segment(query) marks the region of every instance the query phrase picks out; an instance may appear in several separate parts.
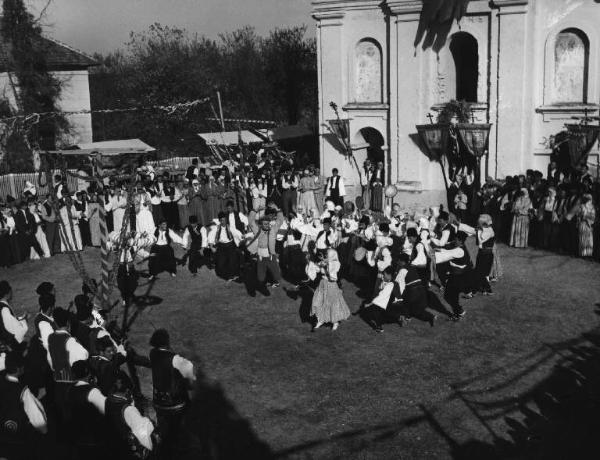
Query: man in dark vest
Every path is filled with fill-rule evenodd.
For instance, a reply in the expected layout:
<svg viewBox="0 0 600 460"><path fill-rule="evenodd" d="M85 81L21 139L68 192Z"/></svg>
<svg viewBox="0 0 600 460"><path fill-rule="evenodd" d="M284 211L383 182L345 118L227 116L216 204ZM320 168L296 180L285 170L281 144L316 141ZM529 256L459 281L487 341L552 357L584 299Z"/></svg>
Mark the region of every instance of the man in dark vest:
<svg viewBox="0 0 600 460"><path fill-rule="evenodd" d="M332 176L327 179L325 191L325 196L331 200L337 206L343 206L344 202L345 192L345 188L343 178L339 176L337 167L332 170Z"/></svg>
<svg viewBox="0 0 600 460"><path fill-rule="evenodd" d="M24 360L21 352L7 352L5 361L6 373L0 377L0 458L19 459L42 458L41 453L36 451L40 444L39 434L47 434L47 424L46 415L41 403L21 380L24 369Z"/></svg>
<svg viewBox="0 0 600 460"><path fill-rule="evenodd" d="M57 328L56 324L52 316L56 301L54 295L49 293L44 293L38 298L39 310L33 321L35 334L30 341L26 357L25 370L24 378L32 392L37 396L40 389L45 388L47 393L50 388L52 380L52 371L49 365L47 357L48 351L48 338Z"/></svg>
<svg viewBox="0 0 600 460"><path fill-rule="evenodd" d="M87 361L80 360L73 363L70 373L73 380L66 389L64 405L65 411L65 422L63 426L67 438L74 449L72 458L90 459L95 460L110 458L106 432L106 426L104 417L106 410L106 397L94 386L89 383L90 373Z"/></svg>
<svg viewBox="0 0 600 460"><path fill-rule="evenodd" d="M456 321L464 317L465 313L464 309L459 303L459 299L460 293L468 293L472 291L472 263L471 258L465 246L465 242L467 237L466 233L459 231L456 238L456 248L443 251L443 257L448 260L449 272L444 293L444 298L451 307L453 311L453 315L452 319Z"/></svg>
<svg viewBox="0 0 600 460"><path fill-rule="evenodd" d="M27 207L27 203L25 200L21 200L18 206L18 210L14 217L18 240L22 258L26 261L29 257L32 248L36 251L40 258L44 257L44 254L35 236L37 229L37 224L35 219Z"/></svg>
<svg viewBox="0 0 600 460"><path fill-rule="evenodd" d="M219 224L213 227L208 236L209 246L214 254L215 266L215 273L221 278L230 281L237 279L240 271L240 267L238 253L238 246L242 238L242 234L234 227L230 226L228 215L224 212L220 212L218 216L219 220Z"/></svg>
<svg viewBox="0 0 600 460"><path fill-rule="evenodd" d="M66 394L68 389L74 380L72 373L72 367L74 363L81 360L86 361L89 356L88 351L69 333L70 327L71 316L69 312L59 307L54 310L53 317L57 328L48 338L48 357L49 363L52 369L55 388L55 401L59 411L63 410L66 406Z"/></svg>
<svg viewBox="0 0 600 460"><path fill-rule="evenodd" d="M158 329L153 334L150 340L151 349L150 354L150 359L152 371L153 391L153 402L156 412L159 431L162 441L163 458L171 458L171 452L177 440L184 414L190 400L188 392L195 380L193 364L170 349L170 338L168 332L164 329Z"/></svg>
<svg viewBox="0 0 600 460"><path fill-rule="evenodd" d="M13 350L20 349L25 345L24 340L25 335L28 329L27 320L27 315L20 317L15 316L10 305L12 298L12 288L7 281L3 280L0 283L0 352L3 350Z"/></svg>
<svg viewBox="0 0 600 460"><path fill-rule="evenodd" d="M208 247L208 240L206 228L198 223L198 217L192 214L189 218L189 224L186 228L183 235L183 244L187 251L186 256L188 259L188 269L193 276L196 276L199 268L204 265L207 258L205 256L205 251Z"/></svg>
<svg viewBox="0 0 600 460"><path fill-rule="evenodd" d="M154 449L157 440L152 422L141 414L134 404L132 393L133 388L130 380L126 379L122 373L115 381L106 400L106 421L108 428L108 435L111 439L112 453L117 459L146 459Z"/></svg>

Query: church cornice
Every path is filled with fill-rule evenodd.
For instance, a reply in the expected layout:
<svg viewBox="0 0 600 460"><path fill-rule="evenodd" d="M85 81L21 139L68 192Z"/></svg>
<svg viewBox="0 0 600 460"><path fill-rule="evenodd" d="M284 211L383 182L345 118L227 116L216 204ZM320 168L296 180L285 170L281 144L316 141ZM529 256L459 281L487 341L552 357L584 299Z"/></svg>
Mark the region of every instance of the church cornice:
<svg viewBox="0 0 600 460"><path fill-rule="evenodd" d="M355 10L375 10L381 8L382 0L312 0L313 12L313 16L331 12L345 12Z"/></svg>
<svg viewBox="0 0 600 460"><path fill-rule="evenodd" d="M385 9L392 15L399 15L421 13L423 6L423 0L385 0L384 5Z"/></svg>
<svg viewBox="0 0 600 460"><path fill-rule="evenodd" d="M494 6L498 8L516 6L524 6L528 5L529 1L530 0L492 0L491 2Z"/></svg>

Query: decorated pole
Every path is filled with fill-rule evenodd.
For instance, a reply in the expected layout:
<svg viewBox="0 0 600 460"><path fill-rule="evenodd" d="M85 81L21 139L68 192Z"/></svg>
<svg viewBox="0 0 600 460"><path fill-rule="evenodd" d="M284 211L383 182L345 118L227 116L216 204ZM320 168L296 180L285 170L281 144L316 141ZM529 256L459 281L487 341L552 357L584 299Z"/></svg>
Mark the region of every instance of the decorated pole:
<svg viewBox="0 0 600 460"><path fill-rule="evenodd" d="M99 224L101 244L101 277L98 295L102 308L107 309L110 305L109 299L110 291L109 286L110 264L109 260L110 256L110 251L108 243L108 232L106 220L106 213L104 195L99 193L98 195L99 205ZM93 175L101 182L103 174L102 165L102 157L99 151L93 163Z"/></svg>

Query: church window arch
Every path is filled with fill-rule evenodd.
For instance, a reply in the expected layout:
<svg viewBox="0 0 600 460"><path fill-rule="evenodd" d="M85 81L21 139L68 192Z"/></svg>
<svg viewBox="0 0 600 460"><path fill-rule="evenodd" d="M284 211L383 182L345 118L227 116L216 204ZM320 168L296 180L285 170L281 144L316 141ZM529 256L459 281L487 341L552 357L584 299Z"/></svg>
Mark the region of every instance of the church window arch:
<svg viewBox="0 0 600 460"><path fill-rule="evenodd" d="M383 72L383 66L382 51L378 42L373 39L367 38L358 42L355 48L355 98L358 103L381 103L383 99L383 82L382 78Z"/></svg>
<svg viewBox="0 0 600 460"><path fill-rule="evenodd" d="M550 69L552 76L550 83L551 95L551 102L554 104L587 103L588 97L589 48L589 39L583 31L575 28L561 30L556 36L550 51L553 64Z"/></svg>

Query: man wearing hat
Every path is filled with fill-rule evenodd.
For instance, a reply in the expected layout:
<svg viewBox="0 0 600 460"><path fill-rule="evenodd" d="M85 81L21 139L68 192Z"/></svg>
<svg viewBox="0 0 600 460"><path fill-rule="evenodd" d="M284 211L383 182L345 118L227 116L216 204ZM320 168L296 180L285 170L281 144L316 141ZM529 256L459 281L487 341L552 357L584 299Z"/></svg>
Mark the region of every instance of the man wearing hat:
<svg viewBox="0 0 600 460"><path fill-rule="evenodd" d="M283 212L279 211L275 220L273 220L269 217L272 213L264 216L260 219L258 224L254 221L250 222L250 227L252 231L250 241L247 245L247 250L256 259L256 276L259 287L263 288L265 285L267 273L271 276L273 283L273 287L278 287L281 279L281 275L278 256L276 252L277 235L284 221L284 217Z"/></svg>

